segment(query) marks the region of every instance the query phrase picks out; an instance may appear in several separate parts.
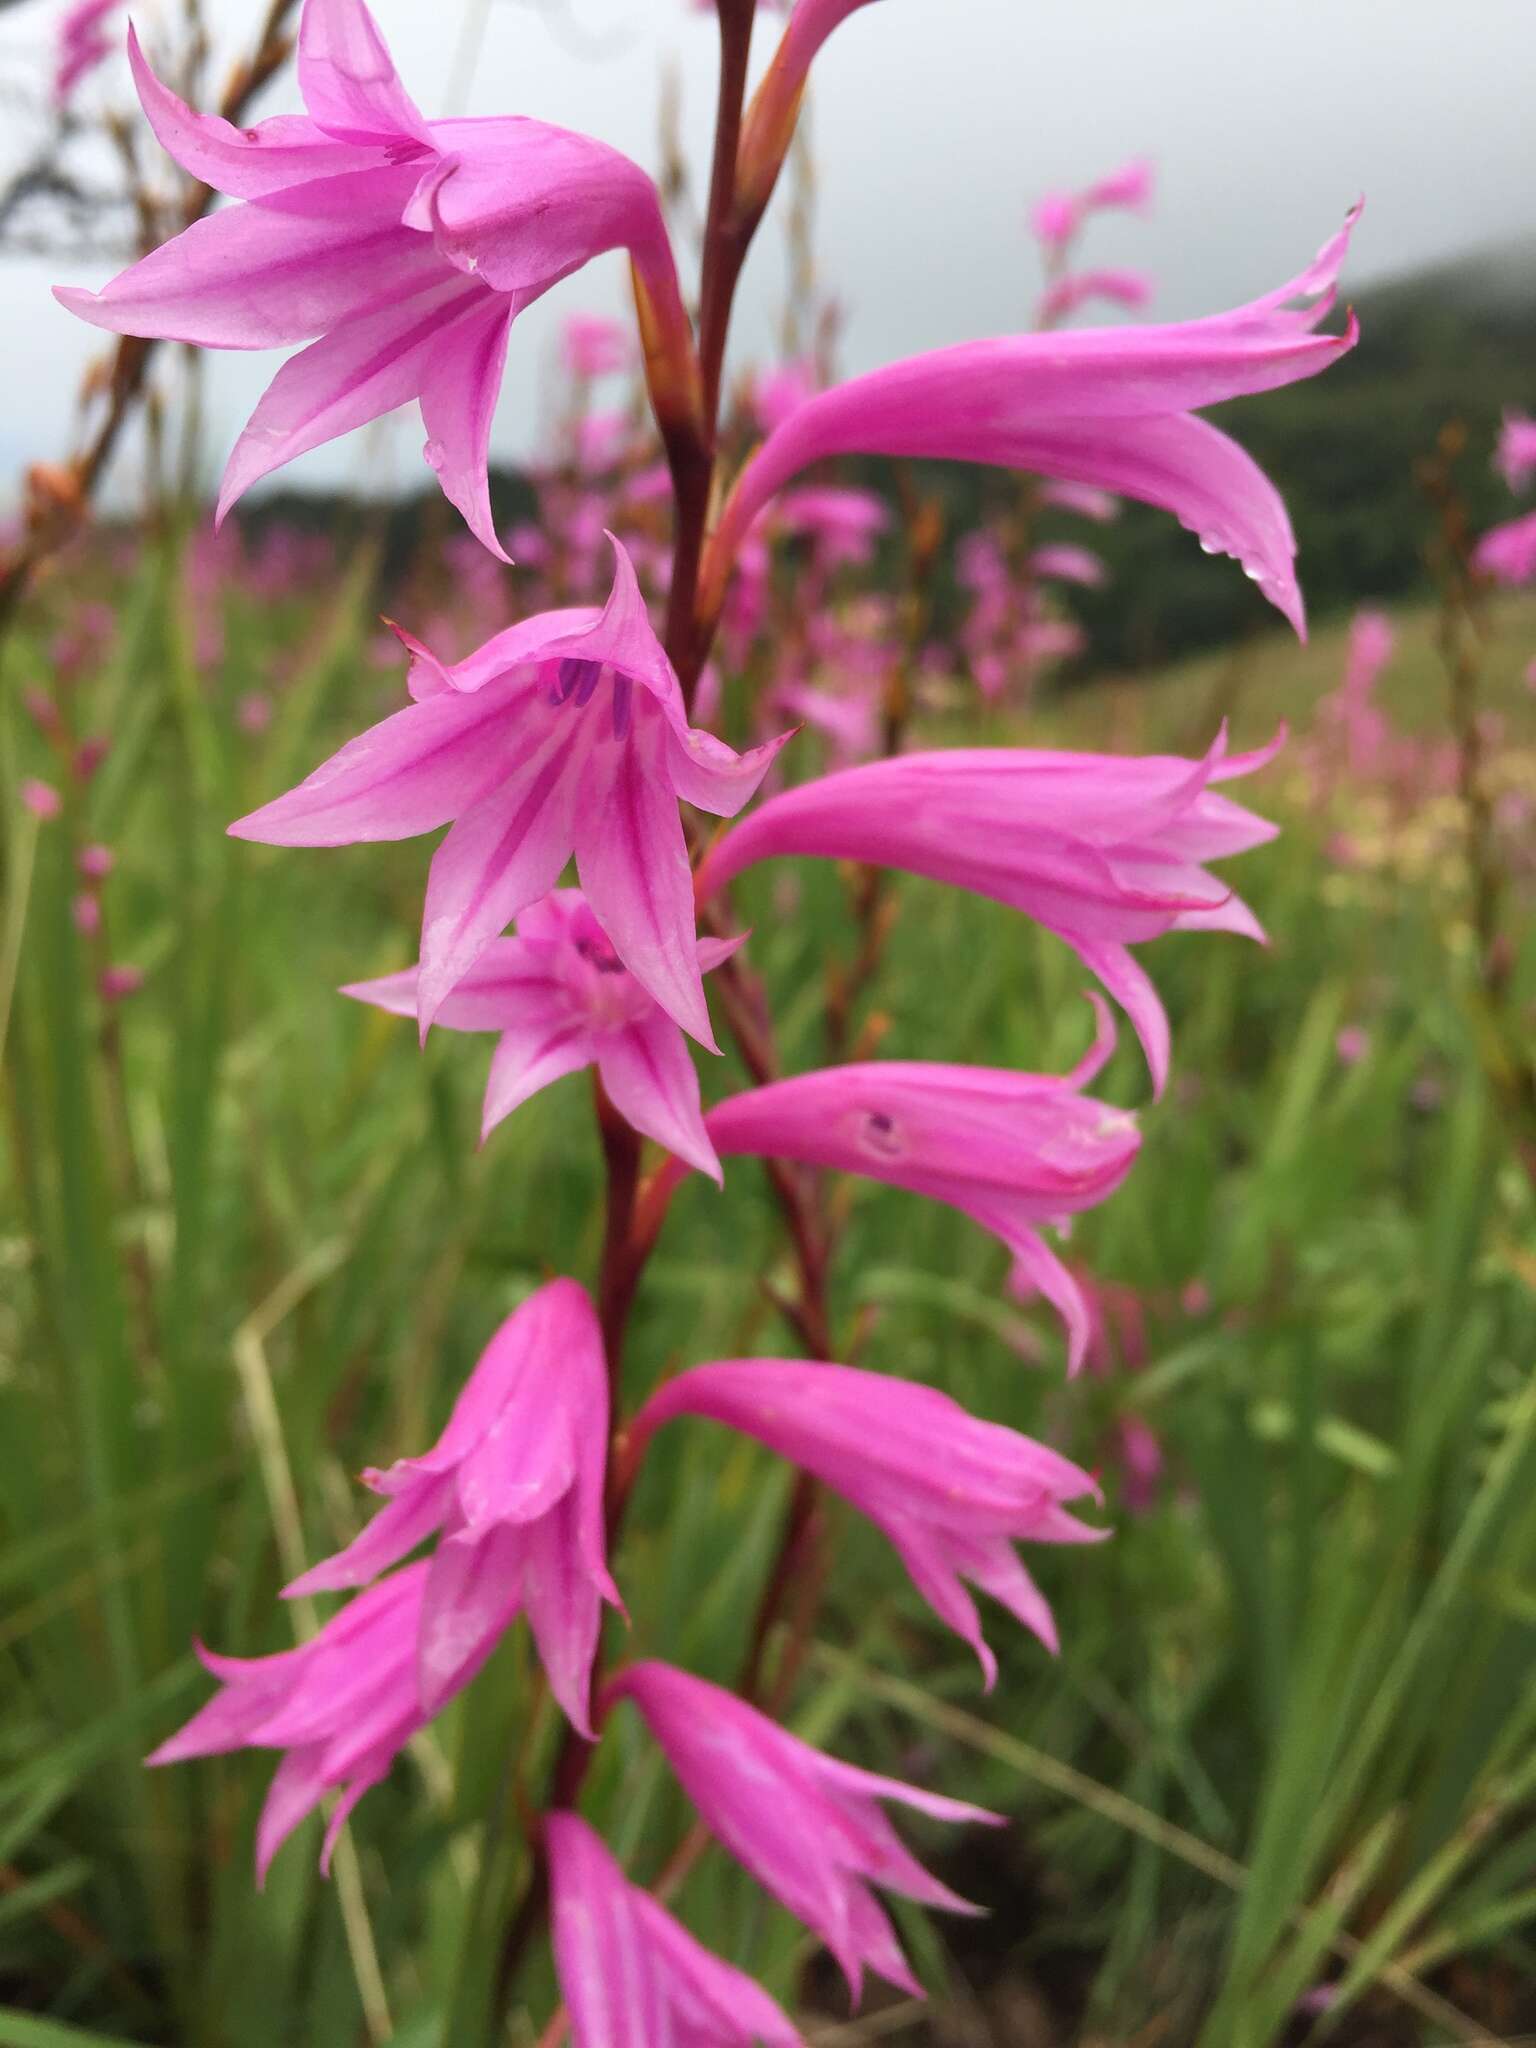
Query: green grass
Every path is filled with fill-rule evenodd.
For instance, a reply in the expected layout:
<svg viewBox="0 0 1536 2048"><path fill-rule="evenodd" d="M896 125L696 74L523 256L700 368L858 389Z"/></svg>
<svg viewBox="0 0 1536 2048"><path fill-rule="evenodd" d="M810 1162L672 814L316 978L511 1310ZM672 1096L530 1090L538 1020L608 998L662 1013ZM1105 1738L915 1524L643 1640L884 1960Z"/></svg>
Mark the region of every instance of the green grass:
<svg viewBox="0 0 1536 2048"><path fill-rule="evenodd" d="M839 1329L864 1331L863 1363L940 1382L987 1416L1044 1433L1092 1463L1128 1413L1156 1427L1170 1470L1154 1510L1117 1521L1112 1545L1036 1558L1066 1645L1055 1663L996 1618L1003 1679L984 1700L968 1652L938 1631L873 1533L849 1520L793 1719L804 1733L1015 1815L1006 1852L919 1829L922 1849L994 1908L989 1933L901 1916L918 1967L938 1998L1008 1971L1054 2005L1059 2038L1249 2048L1298 2039L1297 2000L1326 1978L1341 1992L1307 2037L1434 2043L1495 2033L1532 1968L1536 1888L1536 1209L1478 1065L1457 869L1443 825L1373 823L1368 867L1338 871L1295 768L1278 767L1248 793L1288 829L1234 873L1273 942L1171 937L1146 953L1174 1019L1176 1074L1128 1187L1078 1231L1073 1255L1146 1299L1154 1339L1146 1371L1065 1389L1051 1321L1006 1301L1002 1252L959 1218L902 1195L860 1187L834 1285ZM149 1774L137 1760L205 1695L189 1639L245 1654L282 1646L294 1625L275 1588L357 1527L356 1469L425 1444L498 1318L554 1269L592 1277L600 1241L599 1156L580 1080L559 1084L475 1150L486 1047L440 1034L422 1057L408 1028L329 992L411 958L424 849L281 852L226 841L226 820L290 782L396 687L368 666L368 564L310 604L233 604L225 663L199 674L175 564L150 559L122 586L116 651L74 693L79 728L114 736L98 779L42 828L10 802L3 919L20 948L7 1035L0 1272L0 2048L138 2041L248 2048L385 2038L460 2048L526 1855L506 1789L517 1750L537 1783L557 1732L546 1708L529 1721L529 1653L520 1631L359 1811L336 1883L318 1880L312 1827L253 1891L250 1832L269 1769L250 1754ZM636 1647L729 1678L771 1553L786 1474L756 1448L689 1425L659 1439L620 1564ZM920 883L905 884L876 1004L888 1053L1052 1068L1077 1056L1088 1031L1078 963L1016 917ZM723 1199L698 1180L681 1191L635 1316L631 1396L674 1363L785 1346L756 1281L783 1257L761 1176L742 1162ZM1342 658L1336 633L1299 652L1279 639L1043 712L1031 736L1111 747L1201 746L1224 711L1248 745L1284 716L1303 728ZM808 865L749 878L740 898L795 1068L818 1062L825 966L848 942L843 878ZM588 1806L639 1875L654 1877L688 1824L680 1798L627 1714L600 1752ZM716 1853L680 1894L687 1924L791 1999L809 1950L798 1930ZM101 838L120 858L106 896L112 954L148 968L144 992L108 1014L69 912L74 849ZM0 778L52 771L15 701L77 593L61 582L8 651ZM1487 680L1530 782L1536 721L1518 677L1536 640L1536 611L1508 609ZM1434 730L1441 700L1427 620L1413 617L1386 692L1407 725ZM541 1956L509 2039L532 2043L555 2003ZM272 726L249 737L234 706L283 669ZM1515 898L1518 1003L1536 994L1527 898ZM1146 1078L1127 1042L1106 1086L1139 1105ZM1369 1032L1367 1056L1343 1065L1335 1041L1346 1023Z"/></svg>

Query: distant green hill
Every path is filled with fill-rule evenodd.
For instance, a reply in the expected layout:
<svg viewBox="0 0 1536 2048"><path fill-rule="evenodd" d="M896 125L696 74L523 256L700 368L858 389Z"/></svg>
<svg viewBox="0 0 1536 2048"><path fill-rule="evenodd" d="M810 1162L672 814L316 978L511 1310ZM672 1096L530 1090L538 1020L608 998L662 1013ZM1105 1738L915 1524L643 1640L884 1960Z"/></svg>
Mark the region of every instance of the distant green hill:
<svg viewBox="0 0 1536 2048"><path fill-rule="evenodd" d="M1421 551L1431 522L1412 471L1448 420L1461 420L1470 440L1460 476L1475 525L1493 524L1520 509L1489 464L1501 414L1508 404L1536 410L1536 243L1535 239L1368 291L1355 302L1362 329L1359 347L1324 375L1288 389L1223 407L1212 415L1237 436L1277 482L1289 506L1300 544L1299 568L1310 611L1318 619L1364 601L1402 596L1426 581ZM1212 565L1190 536L1150 511L1129 507L1120 522L1095 540L1113 569L1113 582L1081 605L1096 663L1136 665L1231 641L1261 619L1265 603L1230 564Z"/></svg>

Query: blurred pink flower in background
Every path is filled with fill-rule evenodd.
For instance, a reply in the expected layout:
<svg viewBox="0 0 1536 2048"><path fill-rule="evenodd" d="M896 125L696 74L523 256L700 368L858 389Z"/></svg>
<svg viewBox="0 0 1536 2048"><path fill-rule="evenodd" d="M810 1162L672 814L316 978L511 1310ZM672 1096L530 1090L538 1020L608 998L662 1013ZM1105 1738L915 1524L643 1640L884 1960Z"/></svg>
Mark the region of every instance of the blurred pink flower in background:
<svg viewBox="0 0 1536 2048"><path fill-rule="evenodd" d="M1506 410L1495 458L1496 465L1512 492L1520 492L1536 472L1536 420L1513 410Z"/></svg>
<svg viewBox="0 0 1536 2048"><path fill-rule="evenodd" d="M62 809L62 803L58 792L50 785L34 777L27 777L22 780L18 787L18 798L23 807L40 821L49 821L58 817Z"/></svg>

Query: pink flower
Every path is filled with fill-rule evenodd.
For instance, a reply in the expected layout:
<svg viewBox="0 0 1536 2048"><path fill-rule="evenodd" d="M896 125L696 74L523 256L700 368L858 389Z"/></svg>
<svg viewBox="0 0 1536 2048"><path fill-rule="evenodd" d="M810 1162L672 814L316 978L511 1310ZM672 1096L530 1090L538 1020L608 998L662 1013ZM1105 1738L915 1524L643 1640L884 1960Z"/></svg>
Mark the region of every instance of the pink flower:
<svg viewBox="0 0 1536 2048"><path fill-rule="evenodd" d="M1089 1474L1027 1436L971 1417L956 1401L933 1388L833 1364L754 1359L694 1367L665 1382L635 1418L631 1441L640 1444L665 1421L681 1415L706 1416L753 1437L840 1493L880 1528L894 1545L915 1585L938 1616L976 1651L990 1691L997 1667L963 1580L969 1579L996 1599L1053 1651L1059 1646L1050 1610L1014 1550L1014 1540L1085 1544L1107 1535L1068 1515L1062 1503L1098 1494Z"/></svg>
<svg viewBox="0 0 1536 2048"><path fill-rule="evenodd" d="M1353 617L1350 624L1346 668L1342 689L1349 699L1359 701L1369 697L1395 650L1396 636L1390 619L1381 611L1361 608Z"/></svg>
<svg viewBox="0 0 1536 2048"><path fill-rule="evenodd" d="M1039 1227L1095 1206L1117 1189L1134 1161L1140 1142L1135 1117L1080 1093L1111 1055L1113 1036L1102 1002L1094 997L1100 1028L1095 1046L1077 1067L1063 1076L1042 1076L926 1062L856 1063L799 1075L728 1098L709 1112L704 1123L720 1154L784 1158L872 1178L949 1204L998 1237L1063 1318L1069 1334L1069 1369L1080 1365L1088 1326L1081 1293L1071 1275L1039 1235Z"/></svg>
<svg viewBox="0 0 1536 2048"><path fill-rule="evenodd" d="M72 920L77 931L87 937L93 936L100 930L102 918L100 901L93 893L80 892L72 899L71 908Z"/></svg>
<svg viewBox="0 0 1536 2048"><path fill-rule="evenodd" d="M790 1911L821 1936L843 1970L857 2002L865 1966L908 1993L921 1996L887 1920L869 1888L873 1883L933 1907L964 1913L975 1910L930 1875L905 1848L877 1801L894 1799L942 1821L1002 1824L994 1814L834 1760L799 1739L730 1692L660 1662L644 1661L625 1669L607 1690L606 1699L632 1698L701 1818L733 1856Z"/></svg>
<svg viewBox="0 0 1536 2048"><path fill-rule="evenodd" d="M603 1499L609 1398L602 1338L592 1303L576 1282L562 1278L542 1287L502 1324L468 1379L433 1450L362 1476L388 1502L347 1548L309 1570L284 1590L288 1598L365 1585L435 1532L441 1534L417 1603L415 1678L424 1717L436 1712L480 1665L518 1612L526 1612L552 1691L576 1729L590 1737L589 1692L603 1601L621 1604L605 1562Z"/></svg>
<svg viewBox="0 0 1536 2048"><path fill-rule="evenodd" d="M229 828L234 836L283 845L329 845L408 838L456 821L431 860L416 992L423 1035L451 992L510 921L552 890L573 850L586 899L620 960L671 1017L713 1050L695 934L691 872L677 800L729 817L751 798L782 741L740 754L688 724L676 675L653 631L628 556L615 540L616 577L606 608L543 613L502 632L461 663L447 667L410 636L412 704L350 742L297 787Z"/></svg>
<svg viewBox="0 0 1536 2048"><path fill-rule="evenodd" d="M1341 1028L1335 1037L1336 1053L1341 1065L1351 1067L1358 1064L1368 1056L1371 1042L1369 1033L1357 1024Z"/></svg>
<svg viewBox="0 0 1536 2048"><path fill-rule="evenodd" d="M591 380L626 369L634 355L631 334L621 323L604 317L578 314L569 317L563 326L561 338L562 353L567 370L578 379Z"/></svg>
<svg viewBox="0 0 1536 2048"><path fill-rule="evenodd" d="M816 365L808 359L794 361L758 374L751 386L750 408L759 426L767 433L772 433L822 388Z"/></svg>
<svg viewBox="0 0 1536 2048"><path fill-rule="evenodd" d="M258 1884L284 1841L332 1790L341 1793L326 1830L320 1867L325 1871L341 1829L358 1801L386 1775L396 1755L431 1716L417 1684L417 1637L431 1568L424 1561L386 1578L343 1608L310 1640L293 1650L251 1659L225 1658L197 1645L197 1655L222 1688L185 1726L147 1757L148 1764L160 1765L252 1747L285 1750L262 1810L255 1838ZM492 1636L460 1660L448 1691L458 1691L474 1676L495 1642Z"/></svg>
<svg viewBox="0 0 1536 2048"><path fill-rule="evenodd" d="M1102 559L1090 550L1072 543L1051 543L1036 549L1030 557L1028 566L1034 577L1069 582L1086 587L1099 587L1104 583L1107 573Z"/></svg>
<svg viewBox="0 0 1536 2048"><path fill-rule="evenodd" d="M1140 309L1150 301L1151 283L1144 273L1121 269L1102 269L1083 272L1061 278L1051 285L1040 301L1038 316L1041 326L1051 326L1067 318L1090 300L1103 299L1128 309Z"/></svg>
<svg viewBox="0 0 1536 2048"><path fill-rule="evenodd" d="M1039 500L1042 505L1055 507L1101 523L1110 523L1119 516L1118 500L1111 494L1091 486L1064 482L1046 482L1040 487Z"/></svg>
<svg viewBox="0 0 1536 2048"><path fill-rule="evenodd" d="M1033 208L1030 219L1032 231L1047 251L1053 255L1060 254L1076 236L1081 222L1080 202L1074 194L1055 190L1045 195Z"/></svg>
<svg viewBox="0 0 1536 2048"><path fill-rule="evenodd" d="M1123 208L1142 211L1150 201L1154 179L1153 165L1147 158L1136 158L1129 161L1090 185L1082 195L1084 206L1094 209Z"/></svg>
<svg viewBox="0 0 1536 2048"><path fill-rule="evenodd" d="M595 1831L573 1812L554 1812L544 1824L550 1876L552 1936L560 1988L571 2019L573 2048L755 2048L801 2048L801 2037L781 2009L749 1977L704 1949L648 1892L630 1883Z"/></svg>
<svg viewBox="0 0 1536 2048"><path fill-rule="evenodd" d="M82 876L93 881L100 882L110 875L115 865L115 858L110 848L101 844L93 843L82 848L77 857L77 867Z"/></svg>
<svg viewBox="0 0 1536 2048"><path fill-rule="evenodd" d="M58 792L50 785L37 778L29 777L23 779L18 787L18 798L24 808L40 821L51 821L60 815L62 804Z"/></svg>
<svg viewBox="0 0 1536 2048"><path fill-rule="evenodd" d="M53 91L55 109L63 111L83 79L111 55L113 44L106 31L106 20L124 4L124 0L75 0L59 25Z"/></svg>
<svg viewBox="0 0 1536 2048"><path fill-rule="evenodd" d="M1145 500L1172 512L1213 552L1230 553L1300 632L1305 618L1294 572L1295 539L1278 492L1245 452L1192 410L1320 373L1355 343L1354 318L1340 336L1311 332L1330 307L1358 207L1309 268L1273 292L1228 314L1175 325L1080 330L969 342L887 366L811 398L770 434L738 478L710 551L711 596L721 587L738 544L774 493L806 466L837 454L864 453L996 463Z"/></svg>
<svg viewBox="0 0 1536 2048"><path fill-rule="evenodd" d="M557 890L519 915L517 937L493 940L447 999L436 1020L447 1029L500 1033L483 1102L482 1139L517 1107L561 1076L595 1065L610 1101L632 1127L718 1182L722 1171L703 1124L698 1076L682 1032L620 963L579 890ZM417 1015L416 969L345 987L343 993L401 1016ZM699 940L699 967L706 972L730 954L741 940Z"/></svg>
<svg viewBox="0 0 1536 2048"><path fill-rule="evenodd" d="M246 203L209 215L114 279L101 293L61 287L55 295L82 318L110 330L238 350L310 343L278 373L233 451L220 493L219 518L257 480L305 452L417 399L428 436L424 453L445 492L486 547L501 555L488 497L488 440L512 323L529 304L595 256L619 246L630 251L657 327L683 352L688 332L657 194L649 178L623 155L590 138L520 117L427 122L400 83L379 30L361 0L305 0L297 69L308 116L282 116L247 131L189 109L153 76L132 38L129 53L144 109L160 141L191 175Z"/></svg>
<svg viewBox="0 0 1536 2048"><path fill-rule="evenodd" d="M1490 530L1479 540L1473 554L1474 565L1493 580L1508 587L1519 587L1536 580L1536 510Z"/></svg>
<svg viewBox="0 0 1536 2048"><path fill-rule="evenodd" d="M1495 462L1512 492L1519 492L1536 472L1536 420L1512 410L1507 410L1504 416Z"/></svg>
<svg viewBox="0 0 1536 2048"><path fill-rule="evenodd" d="M829 570L844 565L865 565L871 560L880 534L890 525L890 513L884 501L867 491L829 486L808 486L784 493L775 510L775 523L789 533L807 535L814 542L821 565Z"/></svg>
<svg viewBox="0 0 1536 2048"><path fill-rule="evenodd" d="M1168 1021L1152 985L1127 948L1178 929L1228 930L1261 939L1262 930L1242 901L1204 866L1271 840L1277 828L1210 787L1262 767L1280 744L1258 753L1227 757L1224 733L1202 762L1158 755L1139 758L1002 748L914 753L846 769L782 791L712 848L697 878L701 902L750 865L767 857L802 854L901 868L989 897L1022 911L1065 940L1128 1013L1143 1044L1157 1091L1165 1084L1169 1055Z"/></svg>
<svg viewBox="0 0 1536 2048"><path fill-rule="evenodd" d="M108 966L99 977L98 991L103 1001L112 1004L126 1000L139 993L144 984L145 977L143 969L133 963Z"/></svg>

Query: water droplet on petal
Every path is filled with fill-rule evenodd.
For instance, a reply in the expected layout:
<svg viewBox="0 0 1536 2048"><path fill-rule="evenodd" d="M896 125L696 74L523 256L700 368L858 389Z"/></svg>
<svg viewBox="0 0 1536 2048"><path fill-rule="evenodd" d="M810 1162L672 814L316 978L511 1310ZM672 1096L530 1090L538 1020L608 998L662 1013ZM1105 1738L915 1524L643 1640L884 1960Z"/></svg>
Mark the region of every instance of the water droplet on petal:
<svg viewBox="0 0 1536 2048"><path fill-rule="evenodd" d="M447 452L442 442L434 438L427 441L422 452L426 463L434 469L439 471L444 467L447 460Z"/></svg>

